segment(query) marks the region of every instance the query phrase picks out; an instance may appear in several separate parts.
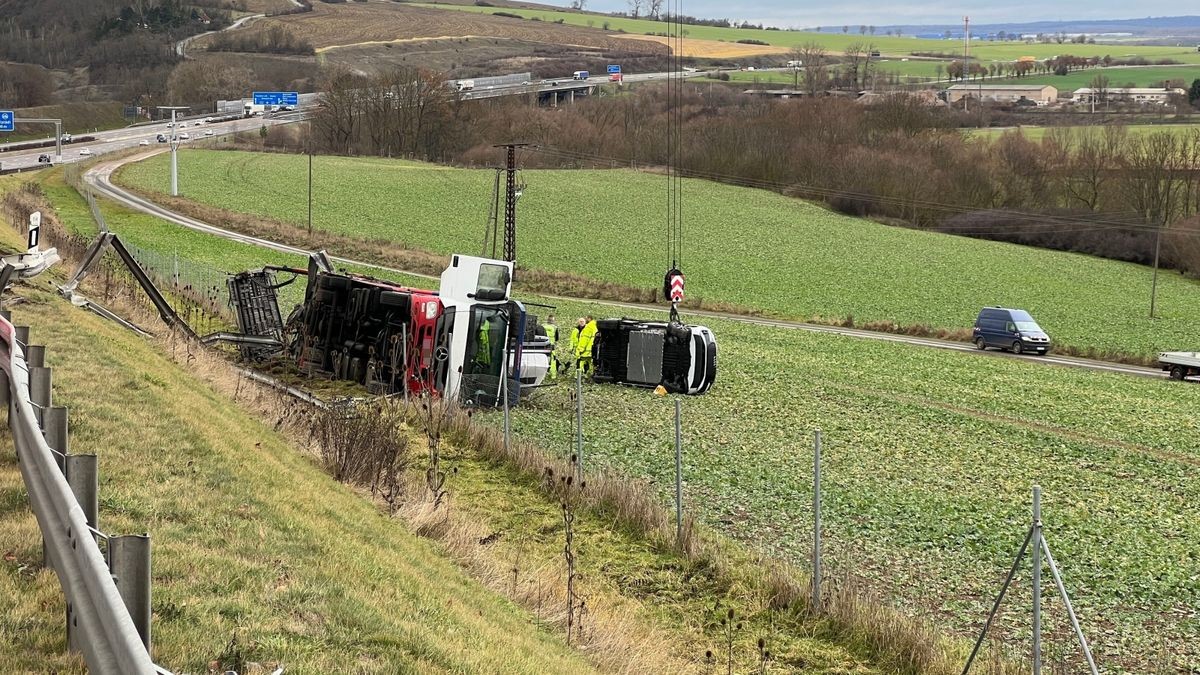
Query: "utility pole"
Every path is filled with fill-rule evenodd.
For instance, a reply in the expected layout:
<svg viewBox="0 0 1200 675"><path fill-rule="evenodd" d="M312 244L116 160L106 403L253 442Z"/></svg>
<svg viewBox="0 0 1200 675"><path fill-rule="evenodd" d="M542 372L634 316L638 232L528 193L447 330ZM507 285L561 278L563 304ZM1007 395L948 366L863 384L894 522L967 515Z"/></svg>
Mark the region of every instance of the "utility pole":
<svg viewBox="0 0 1200 675"><path fill-rule="evenodd" d="M1155 319L1157 279L1159 266L1161 238L1162 231L1165 224L1165 214L1162 222L1161 220L1156 230L1155 247L1152 278L1152 287L1150 307L1150 318Z"/></svg>
<svg viewBox="0 0 1200 675"><path fill-rule="evenodd" d="M516 264L516 204L523 192L524 184L518 186L516 182L516 148L529 145L525 143L511 143L494 146L506 148L506 163L505 168L506 180L505 222L504 257L506 261L514 263L513 274L515 278Z"/></svg>
<svg viewBox="0 0 1200 675"><path fill-rule="evenodd" d="M171 173L170 178L171 192L171 196L178 196L178 164L177 160L178 140L178 129L176 112L180 110L188 110L188 106L158 106L158 110L169 110L171 114L171 135L170 139L171 161Z"/></svg>
<svg viewBox="0 0 1200 675"><path fill-rule="evenodd" d="M964 37L963 68L962 75L965 81L970 72L969 63L970 36L969 27L969 16L964 16ZM967 100L968 96L964 94L963 100L964 104L964 113L968 108Z"/></svg>
<svg viewBox="0 0 1200 675"><path fill-rule="evenodd" d="M312 127L310 118L308 125L308 136L306 145L308 157L308 210L308 217L307 221L309 238L312 239L312 168L313 164L312 141Z"/></svg>

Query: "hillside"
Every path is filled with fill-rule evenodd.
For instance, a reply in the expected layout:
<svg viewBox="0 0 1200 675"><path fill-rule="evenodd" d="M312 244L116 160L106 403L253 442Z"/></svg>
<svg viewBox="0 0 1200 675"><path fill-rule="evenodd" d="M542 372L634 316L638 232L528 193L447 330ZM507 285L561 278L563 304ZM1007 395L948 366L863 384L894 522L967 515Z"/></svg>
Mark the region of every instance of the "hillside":
<svg viewBox="0 0 1200 675"><path fill-rule="evenodd" d="M150 531L154 544L154 657L177 672L208 672L211 662L234 668L234 659L286 666L288 673L342 672L352 662L357 672L589 672L591 668L557 638L537 626L532 617L473 581L445 558L436 545L417 537L353 490L334 481L303 452L183 367L162 356L157 346L43 291L17 291L35 300L16 309L16 321L32 325L32 334L49 345L49 362L55 369L55 400L70 407L74 448L101 456L101 528L113 533ZM24 497L21 479L6 435L0 455L0 552L0 655L8 672L82 672L78 658L66 655L62 636L63 598L51 573L35 571L41 555L36 526ZM4 226L4 239L12 249L13 232Z"/></svg>
<svg viewBox="0 0 1200 675"><path fill-rule="evenodd" d="M1160 349L1179 349L1193 344L1200 329L1200 285L1171 272L1159 273L1159 319L1148 320L1149 268L1080 255L892 227L833 213L808 203L763 191L692 180L685 182L684 268L691 298L729 303L788 318L852 319L860 325L887 322L961 331L970 327L980 306L1015 306L1028 308L1061 346L1146 356ZM583 171L526 171L522 172L528 186L520 203L520 258L523 265L642 288L652 285L667 263L662 258L662 177L625 170ZM461 250L464 242L481 242L491 194L492 171L454 169L390 160L319 157L314 168L314 227L359 239L398 242L443 254ZM305 156L190 150L180 156L182 194L214 206L299 225L307 222ZM166 192L166 155L125 168L119 180L144 190Z"/></svg>
<svg viewBox="0 0 1200 675"><path fill-rule="evenodd" d="M1188 576L1200 536L1190 507L1200 489L1194 477L1198 454L1193 410L1200 401L1200 387L1043 365L1033 360L1004 359L706 319L721 341L721 373L712 393L684 400L684 500L703 522L749 545L803 565L806 560L810 479L806 464L812 429L825 430L825 525L830 569L965 637L977 630L1004 575L1028 517L1028 489L1036 481L1046 489L1046 522L1071 595L1100 661L1110 672L1181 668L1196 661L1197 627L1185 614L1200 596L1197 580ZM585 437L589 465L648 480L668 503L672 472L670 402L640 390L590 384L585 391ZM201 269L222 270L254 264L255 250L109 207L107 221L127 239L159 252L169 275L172 251ZM569 448L573 435L569 394L560 386L542 390L514 415L514 434L546 448ZM1019 584L996 627L1015 651L1027 644L1028 583ZM623 309L525 296L521 299L555 305L562 324L579 315L609 316ZM1047 643L1063 654L1070 673L1082 664L1070 649L1059 607L1046 614L1055 631ZM1165 657L1156 646L1164 641L1177 647ZM905 292L881 285L879 293L890 296ZM275 257L263 251L259 264ZM57 205L72 202L54 194Z"/></svg>

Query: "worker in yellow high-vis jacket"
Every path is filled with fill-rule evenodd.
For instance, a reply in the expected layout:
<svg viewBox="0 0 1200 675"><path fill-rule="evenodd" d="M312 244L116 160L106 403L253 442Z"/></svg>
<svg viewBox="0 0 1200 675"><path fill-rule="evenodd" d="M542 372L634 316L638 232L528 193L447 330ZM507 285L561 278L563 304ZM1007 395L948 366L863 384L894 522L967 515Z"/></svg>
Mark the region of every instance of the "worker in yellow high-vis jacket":
<svg viewBox="0 0 1200 675"><path fill-rule="evenodd" d="M550 314L547 318L547 321L541 326L550 343L550 348L549 369L548 374L551 379L556 379L558 371L558 357L557 350L559 335L558 327L556 324L554 315Z"/></svg>
<svg viewBox="0 0 1200 675"><path fill-rule="evenodd" d="M587 316L584 326L580 330L576 350L577 365L585 376L590 376L593 370L592 353L593 346L598 329L595 319L591 316Z"/></svg>

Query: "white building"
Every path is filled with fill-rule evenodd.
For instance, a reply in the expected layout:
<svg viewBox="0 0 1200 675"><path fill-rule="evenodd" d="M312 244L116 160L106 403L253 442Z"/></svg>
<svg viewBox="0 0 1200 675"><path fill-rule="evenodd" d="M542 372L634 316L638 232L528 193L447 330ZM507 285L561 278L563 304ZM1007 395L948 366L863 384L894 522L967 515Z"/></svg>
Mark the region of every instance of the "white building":
<svg viewBox="0 0 1200 675"><path fill-rule="evenodd" d="M968 97L978 100L1012 103L1024 99L1043 105L1055 103L1058 97L1058 91L1056 87L1049 85L956 84L947 89L948 102L953 103Z"/></svg>
<svg viewBox="0 0 1200 675"><path fill-rule="evenodd" d="M1072 101L1076 103L1089 104L1094 100L1101 102L1106 96L1108 101L1113 102L1144 104L1167 105L1173 96L1186 96L1186 91L1179 88L1111 88L1101 94L1091 87L1077 89L1073 94Z"/></svg>

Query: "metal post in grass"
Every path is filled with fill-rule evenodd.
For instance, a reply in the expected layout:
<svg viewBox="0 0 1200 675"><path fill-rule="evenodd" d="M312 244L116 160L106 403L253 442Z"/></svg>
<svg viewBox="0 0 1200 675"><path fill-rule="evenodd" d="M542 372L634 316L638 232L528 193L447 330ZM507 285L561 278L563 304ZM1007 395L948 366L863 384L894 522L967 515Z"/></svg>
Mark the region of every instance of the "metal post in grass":
<svg viewBox="0 0 1200 675"><path fill-rule="evenodd" d="M502 385L503 422L504 448L506 453L510 451L511 433L511 420L509 400L509 371L508 360L510 353L506 350L502 367Z"/></svg>
<svg viewBox="0 0 1200 675"><path fill-rule="evenodd" d="M28 345L26 348L26 364L30 367L45 367L45 363L46 347L42 345Z"/></svg>
<svg viewBox="0 0 1200 675"><path fill-rule="evenodd" d="M43 367L30 367L29 372L29 382L30 398L34 406L35 419L39 426L44 429L44 412L51 406L52 396L52 369Z"/></svg>
<svg viewBox="0 0 1200 675"><path fill-rule="evenodd" d="M30 326L14 326L14 332L15 338L18 344L24 349L28 344L30 337Z"/></svg>
<svg viewBox="0 0 1200 675"><path fill-rule="evenodd" d="M66 460L66 476L69 488L82 510L88 527L98 533L98 475L96 455L67 455ZM67 642L69 650L73 652L80 652L82 647L78 643L77 618L69 602L66 609L67 633Z"/></svg>
<svg viewBox="0 0 1200 675"><path fill-rule="evenodd" d="M821 489L820 485L822 437L820 429L814 431L813 508L812 593L812 604L815 611L821 611L821 524L820 515Z"/></svg>
<svg viewBox="0 0 1200 675"><path fill-rule="evenodd" d="M583 435L582 431L583 415L582 382L582 368L577 366L576 401L576 456L578 475L578 480L582 481L583 471Z"/></svg>
<svg viewBox="0 0 1200 675"><path fill-rule="evenodd" d="M148 652L151 644L151 550L149 534L113 536L109 541L109 555L110 569L119 593Z"/></svg>
<svg viewBox="0 0 1200 675"><path fill-rule="evenodd" d="M44 424L44 438L51 451L59 471L65 473L65 459L68 448L68 433L67 408L51 406L42 411ZM47 569L53 569L53 562L50 557L48 548L43 537L43 567Z"/></svg>
<svg viewBox="0 0 1200 675"><path fill-rule="evenodd" d="M675 499L677 543L682 543L682 451L681 428L681 401L677 397L674 401L675 419Z"/></svg>
<svg viewBox="0 0 1200 675"><path fill-rule="evenodd" d="M1040 675L1042 662L1041 655L1041 577L1043 538L1041 520L1041 487L1036 485L1032 488L1033 510L1033 536L1031 558L1032 556L1032 594L1033 598L1032 617L1032 640L1033 644L1032 661L1032 669L1033 675Z"/></svg>
<svg viewBox="0 0 1200 675"><path fill-rule="evenodd" d="M402 327L401 347L402 353L401 363L403 368L402 373L402 387L406 409L408 408L409 402L409 396L407 376L407 322Z"/></svg>
<svg viewBox="0 0 1200 675"><path fill-rule="evenodd" d="M1059 570L1043 535L1041 539L1042 549L1046 556L1046 560L1067 612L1072 626L1088 664L1090 674L1095 675L1099 674L1089 647L1067 593Z"/></svg>

